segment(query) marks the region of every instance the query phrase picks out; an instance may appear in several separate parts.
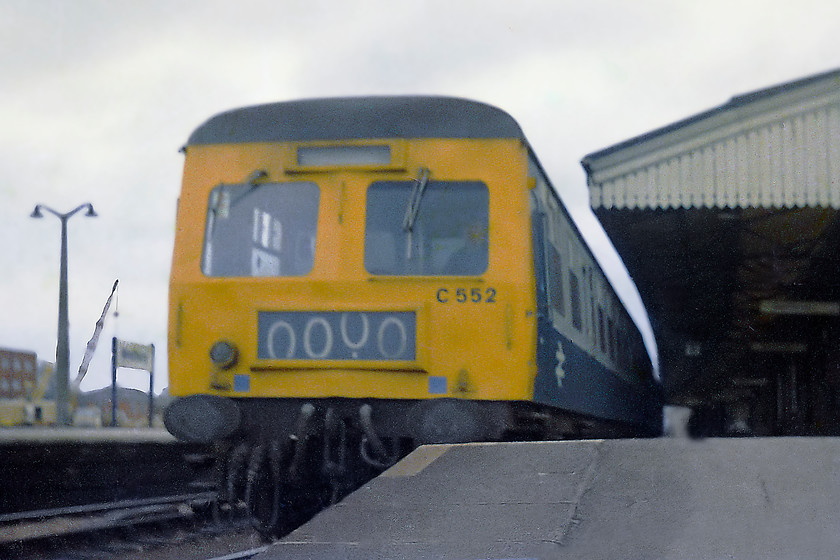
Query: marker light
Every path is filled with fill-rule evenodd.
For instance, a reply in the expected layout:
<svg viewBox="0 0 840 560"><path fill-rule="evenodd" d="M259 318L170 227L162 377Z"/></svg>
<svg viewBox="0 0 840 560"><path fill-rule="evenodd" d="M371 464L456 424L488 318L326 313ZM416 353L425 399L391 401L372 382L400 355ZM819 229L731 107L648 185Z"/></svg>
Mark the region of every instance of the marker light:
<svg viewBox="0 0 840 560"><path fill-rule="evenodd" d="M238 361L238 351L235 345L227 341L222 340L214 343L210 350L209 355L212 363L221 369L229 369Z"/></svg>

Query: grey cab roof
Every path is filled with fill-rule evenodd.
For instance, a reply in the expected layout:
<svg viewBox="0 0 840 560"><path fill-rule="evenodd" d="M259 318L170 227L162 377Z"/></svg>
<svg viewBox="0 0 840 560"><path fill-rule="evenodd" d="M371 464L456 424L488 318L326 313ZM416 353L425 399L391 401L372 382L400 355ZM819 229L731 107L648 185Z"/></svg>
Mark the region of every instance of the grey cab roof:
<svg viewBox="0 0 840 560"><path fill-rule="evenodd" d="M500 109L483 103L459 98L436 96L372 96L311 99L274 103L234 109L216 115L197 128L189 138L186 146L230 143L398 138L524 138L521 128L511 116Z"/></svg>

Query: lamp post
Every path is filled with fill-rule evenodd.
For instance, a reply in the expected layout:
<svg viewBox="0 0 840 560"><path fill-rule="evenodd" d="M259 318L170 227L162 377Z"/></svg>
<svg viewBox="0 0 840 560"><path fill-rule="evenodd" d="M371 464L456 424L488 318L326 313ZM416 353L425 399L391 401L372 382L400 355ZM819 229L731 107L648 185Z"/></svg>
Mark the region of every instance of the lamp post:
<svg viewBox="0 0 840 560"><path fill-rule="evenodd" d="M84 216L91 217L97 216L91 203L84 203L66 213L60 213L42 204L36 205L31 215L34 218L43 218L42 211L46 211L61 219L61 241L58 325L58 336L56 352L56 392L57 424L62 425L69 425L71 420L69 412L68 384L69 378L69 328L68 305L67 254L67 220L81 210L88 209Z"/></svg>

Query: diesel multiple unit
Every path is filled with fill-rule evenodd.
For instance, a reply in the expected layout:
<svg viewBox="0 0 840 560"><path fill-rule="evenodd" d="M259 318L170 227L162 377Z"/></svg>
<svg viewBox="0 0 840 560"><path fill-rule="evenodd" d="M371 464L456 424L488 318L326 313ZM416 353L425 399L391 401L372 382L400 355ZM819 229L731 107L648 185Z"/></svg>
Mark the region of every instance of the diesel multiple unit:
<svg viewBox="0 0 840 560"><path fill-rule="evenodd" d="M419 443L657 434L661 426L661 398L642 339L552 187L517 123L505 112L482 103L446 97L361 97L294 101L237 109L215 116L196 129L187 142L170 289L169 378L174 401L167 411L166 425L174 435L188 440L229 442L232 450L263 445L266 465L282 463L293 472L303 461L303 441L310 441L330 474L358 456L364 464L380 468Z"/></svg>

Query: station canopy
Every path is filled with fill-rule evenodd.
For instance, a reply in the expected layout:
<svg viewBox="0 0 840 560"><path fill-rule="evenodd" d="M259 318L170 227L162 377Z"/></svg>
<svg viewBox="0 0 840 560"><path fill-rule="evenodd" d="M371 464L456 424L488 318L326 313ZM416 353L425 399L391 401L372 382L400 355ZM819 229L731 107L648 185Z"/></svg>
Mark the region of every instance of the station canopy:
<svg viewBox="0 0 840 560"><path fill-rule="evenodd" d="M782 414L795 415L806 407L830 407L833 403L801 400L830 385L839 391L836 324L840 309L838 270L840 250L840 69L736 97L722 106L586 156L581 162L587 174L591 205L634 280L651 319L660 354L660 365L667 397L672 403L694 405L700 402L744 402L779 420Z"/></svg>

